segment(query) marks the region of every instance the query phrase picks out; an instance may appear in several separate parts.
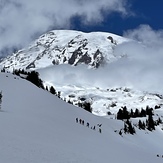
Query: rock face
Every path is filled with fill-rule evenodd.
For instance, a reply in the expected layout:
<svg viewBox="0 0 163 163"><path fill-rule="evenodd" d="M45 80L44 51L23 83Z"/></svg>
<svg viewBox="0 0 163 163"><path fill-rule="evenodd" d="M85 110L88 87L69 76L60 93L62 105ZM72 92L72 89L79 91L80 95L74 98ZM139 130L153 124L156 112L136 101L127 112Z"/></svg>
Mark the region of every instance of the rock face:
<svg viewBox="0 0 163 163"><path fill-rule="evenodd" d="M55 30L47 33L41 36L36 40L28 47L17 52L0 61L0 66L5 67L9 69L17 68L26 69L37 69L46 67L52 65L65 64L69 64L75 66L79 64L85 64L89 66L87 67L97 68L102 65L108 62L112 62L113 60L117 59L114 55L114 50L115 46L124 42L128 40L127 39L113 34L101 32L83 33L83 32L67 30Z"/></svg>

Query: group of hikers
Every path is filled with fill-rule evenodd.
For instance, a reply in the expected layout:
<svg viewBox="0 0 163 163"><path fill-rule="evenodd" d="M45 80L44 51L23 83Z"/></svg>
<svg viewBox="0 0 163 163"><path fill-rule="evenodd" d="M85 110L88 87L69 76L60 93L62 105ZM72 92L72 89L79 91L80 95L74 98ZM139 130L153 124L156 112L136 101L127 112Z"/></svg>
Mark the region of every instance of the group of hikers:
<svg viewBox="0 0 163 163"><path fill-rule="evenodd" d="M162 157L163 159L163 155L161 155L157 154L157 157Z"/></svg>
<svg viewBox="0 0 163 163"><path fill-rule="evenodd" d="M85 125L85 124L84 120L77 118L76 119L76 123L78 123L84 125ZM96 130L96 126L95 125L90 127L90 125L87 121L86 126L86 127L90 128L89 127L94 130ZM98 128L98 130L101 134L102 132L101 128L102 124L97 124Z"/></svg>

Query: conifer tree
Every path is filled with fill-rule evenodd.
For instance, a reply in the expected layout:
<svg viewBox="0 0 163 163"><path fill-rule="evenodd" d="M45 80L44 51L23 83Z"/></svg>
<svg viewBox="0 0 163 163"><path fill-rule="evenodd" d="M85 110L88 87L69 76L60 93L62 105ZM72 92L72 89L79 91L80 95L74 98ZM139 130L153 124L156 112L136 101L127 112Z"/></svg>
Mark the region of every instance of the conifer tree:
<svg viewBox="0 0 163 163"><path fill-rule="evenodd" d="M31 71L33 72L29 72L27 78L26 79L34 84L39 87L43 89L44 89L43 83L41 79L39 77L39 73L35 71Z"/></svg>
<svg viewBox="0 0 163 163"><path fill-rule="evenodd" d="M89 102L85 102L84 104L83 102L83 108L86 110L90 112L92 112L91 104Z"/></svg>
<svg viewBox="0 0 163 163"><path fill-rule="evenodd" d="M121 109L120 108L117 114L117 119L118 119L122 120L123 118L123 113Z"/></svg>
<svg viewBox="0 0 163 163"><path fill-rule="evenodd" d="M130 117L133 117L134 115L133 109L131 109L130 113Z"/></svg>
<svg viewBox="0 0 163 163"><path fill-rule="evenodd" d="M135 128L134 128L128 118L125 123L127 123L125 125L124 132L126 129L127 132L133 135L136 131L135 132Z"/></svg>
<svg viewBox="0 0 163 163"><path fill-rule="evenodd" d="M145 117L146 115L146 109L145 111L142 107L140 114L141 117Z"/></svg>
<svg viewBox="0 0 163 163"><path fill-rule="evenodd" d="M142 124L141 120L139 120L138 125L139 129L142 129Z"/></svg>
<svg viewBox="0 0 163 163"><path fill-rule="evenodd" d="M134 115L134 117L139 117L140 115L140 113L138 109L136 109Z"/></svg>
<svg viewBox="0 0 163 163"><path fill-rule="evenodd" d="M54 94L55 96L56 92L56 91L52 85L50 88L50 93Z"/></svg>
<svg viewBox="0 0 163 163"><path fill-rule="evenodd" d="M145 124L143 120L143 122L140 120L139 119L138 125L139 129L141 129L145 130Z"/></svg>
<svg viewBox="0 0 163 163"><path fill-rule="evenodd" d="M147 125L147 129L151 131L154 130L155 130L155 123L151 114L148 115Z"/></svg>

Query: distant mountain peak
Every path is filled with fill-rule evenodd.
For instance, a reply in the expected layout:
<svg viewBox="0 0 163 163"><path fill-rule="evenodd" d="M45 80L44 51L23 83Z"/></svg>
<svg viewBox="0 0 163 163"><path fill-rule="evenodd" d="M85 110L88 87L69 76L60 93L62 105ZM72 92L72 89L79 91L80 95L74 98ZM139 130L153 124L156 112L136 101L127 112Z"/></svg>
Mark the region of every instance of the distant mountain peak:
<svg viewBox="0 0 163 163"><path fill-rule="evenodd" d="M51 65L65 64L69 64L75 66L79 64L85 64L89 66L87 67L97 68L102 65L106 63L111 62L116 59L117 59L114 55L114 50L115 46L124 42L128 39L109 33L101 32L96 32L86 33L78 31L68 30L54 30L49 32L48 32L41 36L36 40L28 47L17 52L3 59L0 64L2 68L3 67L10 69L16 68L17 69L21 68L26 69L37 69L47 67Z"/></svg>

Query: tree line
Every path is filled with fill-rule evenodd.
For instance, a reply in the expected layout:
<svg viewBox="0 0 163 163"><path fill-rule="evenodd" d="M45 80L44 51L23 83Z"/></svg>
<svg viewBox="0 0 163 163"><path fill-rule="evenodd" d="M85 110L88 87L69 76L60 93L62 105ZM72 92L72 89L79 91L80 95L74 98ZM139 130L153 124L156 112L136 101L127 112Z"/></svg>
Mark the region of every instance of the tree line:
<svg viewBox="0 0 163 163"><path fill-rule="evenodd" d="M139 120L138 123L138 128L143 130L148 129L150 131L155 130L155 126L160 125L158 124L162 124L162 121L160 117L159 116L157 120L154 120L153 118L154 112L153 108L151 108L148 106L146 106L146 109L143 109L143 107L140 111L137 109L136 108L134 112L132 109L129 111L128 111L126 106L125 106L120 109L119 110L117 114L117 119L125 121L124 122L124 127L123 129L125 133L135 134L135 130L129 119L132 118L142 117L146 117L148 118L144 121L146 122ZM157 109L160 107L156 105L155 108L156 109ZM122 132L121 129L119 133L121 136Z"/></svg>
<svg viewBox="0 0 163 163"><path fill-rule="evenodd" d="M35 71L28 71L28 72L23 69L13 69L13 73L12 71L13 74L21 77L29 81L38 87L48 91L54 95L55 95L59 98L61 99L61 92L60 91L56 91L56 90L53 86L47 87L49 86L44 87L43 82L40 78L39 75L39 73ZM92 113L92 109L91 104L90 102L83 101L85 102L78 102L77 105L78 106L86 110L87 111ZM0 72L6 72L5 68L4 68L0 70L2 71ZM67 102L71 104L73 104L73 101L72 103L69 99ZM62 100L66 101L67 100L63 99Z"/></svg>

